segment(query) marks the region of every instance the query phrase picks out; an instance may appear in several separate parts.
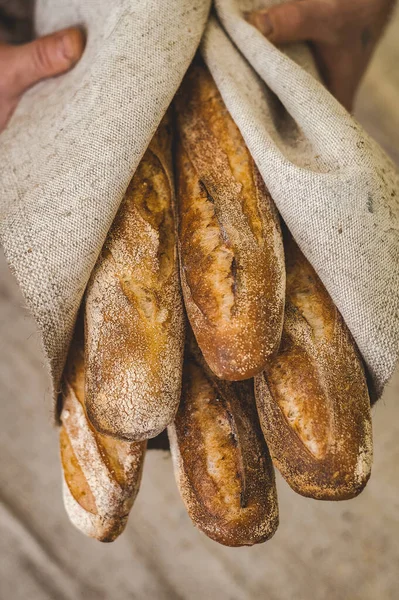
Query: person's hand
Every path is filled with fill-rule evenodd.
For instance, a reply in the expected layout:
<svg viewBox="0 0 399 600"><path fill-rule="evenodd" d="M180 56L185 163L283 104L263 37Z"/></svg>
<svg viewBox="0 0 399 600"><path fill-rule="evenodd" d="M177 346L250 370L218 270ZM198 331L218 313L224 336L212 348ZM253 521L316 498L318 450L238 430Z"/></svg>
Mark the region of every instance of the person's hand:
<svg viewBox="0 0 399 600"><path fill-rule="evenodd" d="M323 78L330 91L347 109L351 110L359 83L391 13L395 0L294 0L287 3L251 13L246 18L272 42L278 44L302 41L308 41L312 43L316 60Z"/></svg>
<svg viewBox="0 0 399 600"><path fill-rule="evenodd" d="M21 45L0 44L0 132L4 129L16 107L23 93L29 88L41 80L58 75L67 71L74 66L81 56L84 48L84 34L77 28L69 28Z"/></svg>

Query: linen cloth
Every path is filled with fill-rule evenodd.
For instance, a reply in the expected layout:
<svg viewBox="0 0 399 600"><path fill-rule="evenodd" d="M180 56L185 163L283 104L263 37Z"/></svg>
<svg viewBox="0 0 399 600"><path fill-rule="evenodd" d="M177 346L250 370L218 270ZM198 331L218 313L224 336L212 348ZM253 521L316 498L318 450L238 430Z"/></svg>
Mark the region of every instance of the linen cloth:
<svg viewBox="0 0 399 600"><path fill-rule="evenodd" d="M380 395L397 362L399 345L399 176L391 160L320 83L309 49L301 43L277 49L243 18L245 11L277 3L272 1L216 0L210 13L210 0L123 0L113 3L102 0L39 0L36 15L37 33L44 34L66 26L80 24L86 28L89 40L81 62L68 74L39 84L25 95L0 140L1 200L0 236L7 257L41 333L56 398L65 359L79 305L89 277L126 188L201 41L201 51L228 108L241 131L279 211L307 258L314 266L346 321L369 369L376 391Z"/></svg>

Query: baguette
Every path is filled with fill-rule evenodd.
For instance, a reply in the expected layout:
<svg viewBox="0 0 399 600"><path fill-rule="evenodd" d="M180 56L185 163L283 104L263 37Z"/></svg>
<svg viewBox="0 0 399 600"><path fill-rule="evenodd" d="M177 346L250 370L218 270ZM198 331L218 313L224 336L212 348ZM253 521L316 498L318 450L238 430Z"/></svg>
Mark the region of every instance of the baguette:
<svg viewBox="0 0 399 600"><path fill-rule="evenodd" d="M137 441L157 436L173 420L179 403L184 339L184 321L182 300L179 281L173 204L173 186L171 160L171 127L168 115L156 133L130 184L89 282L86 294L85 315L87 377L86 388L86 409L90 420L97 431L122 439Z"/></svg>
<svg viewBox="0 0 399 600"><path fill-rule="evenodd" d="M251 545L265 541L273 535L278 525L278 509L273 466L258 422L252 381L233 383L217 379L209 369L195 343L191 341L187 346L183 371L183 386L182 399L175 421L168 429L169 439L177 485L188 512L195 525L213 540L228 546Z"/></svg>
<svg viewBox="0 0 399 600"><path fill-rule="evenodd" d="M372 461L372 436L370 403L363 366L355 344L341 316L319 278L288 232L285 238L285 248L287 279L286 312L282 340L278 355L270 359L264 372L255 379L256 397L260 422L275 465L292 488L301 495L328 500L342 500L354 497L363 489L369 479Z"/></svg>
<svg viewBox="0 0 399 600"><path fill-rule="evenodd" d="M61 413L60 446L63 475L63 494L65 507L71 521L80 531L103 542L113 541L124 530L130 509L139 489L146 446L146 442L130 442L120 441L96 432L88 421L84 406L85 369L83 347L83 341L76 338L72 344L64 376L63 408Z"/></svg>
<svg viewBox="0 0 399 600"><path fill-rule="evenodd" d="M267 359L278 347L282 330L285 287L284 255L278 216L271 198L237 127L228 112L209 72L200 64L193 64L187 74L175 101L177 132L176 163L176 189L181 280L187 314L198 343L209 366L218 377L230 380L240 380L249 378L263 370Z"/></svg>

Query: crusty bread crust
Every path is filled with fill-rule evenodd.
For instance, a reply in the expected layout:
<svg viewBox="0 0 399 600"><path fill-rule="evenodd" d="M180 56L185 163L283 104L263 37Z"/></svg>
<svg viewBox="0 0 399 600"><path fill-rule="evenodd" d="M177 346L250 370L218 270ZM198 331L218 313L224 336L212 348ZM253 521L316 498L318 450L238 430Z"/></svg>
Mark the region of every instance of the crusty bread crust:
<svg viewBox="0 0 399 600"><path fill-rule="evenodd" d="M64 375L63 404L61 415L60 443L61 459L63 470L63 493L66 510L71 521L80 531L103 542L113 541L124 530L130 509L139 489L146 446L146 442L135 443L116 440L96 432L89 422L84 407L85 366L84 361L83 344L76 335L70 351Z"/></svg>
<svg viewBox="0 0 399 600"><path fill-rule="evenodd" d="M175 99L177 134L176 159L176 177L180 264L182 285L187 313L198 343L210 367L218 377L231 380L246 379L262 371L269 355L277 349L282 331L285 285L284 254L278 215L254 162L237 127L228 112L210 74L202 64L193 64L189 70Z"/></svg>
<svg viewBox="0 0 399 600"><path fill-rule="evenodd" d="M254 380L260 422L274 462L291 487L300 494L318 499L337 500L353 498L364 488L370 475L372 460L372 436L370 404L363 366L355 344L341 316L316 273L287 232L285 236L285 247L287 278L286 309L282 341L278 354L270 359L264 372Z"/></svg>
<svg viewBox="0 0 399 600"><path fill-rule="evenodd" d="M171 158L171 130L169 117L165 117L142 160L130 184L89 282L86 294L85 314L87 379L86 384L86 412L97 430L120 439L141 440L156 436L173 420L179 402L184 338L184 326L182 300L179 281L173 203L173 188Z"/></svg>
<svg viewBox="0 0 399 600"><path fill-rule="evenodd" d="M183 386L182 399L175 421L168 429L176 480L188 512L195 525L213 540L228 546L251 545L265 541L273 535L278 525L278 509L273 467L257 418L252 381L232 383L217 379L207 366L193 338L187 345L183 371Z"/></svg>

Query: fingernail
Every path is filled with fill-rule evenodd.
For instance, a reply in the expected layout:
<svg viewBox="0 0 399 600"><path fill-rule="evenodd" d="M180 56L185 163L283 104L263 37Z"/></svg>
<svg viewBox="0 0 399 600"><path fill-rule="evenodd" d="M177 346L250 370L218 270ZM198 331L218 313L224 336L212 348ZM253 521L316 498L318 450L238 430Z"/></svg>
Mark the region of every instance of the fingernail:
<svg viewBox="0 0 399 600"><path fill-rule="evenodd" d="M269 16L267 12L261 11L250 13L246 13L245 16L246 20L258 29L263 35L268 36L272 33L273 29L272 23Z"/></svg>
<svg viewBox="0 0 399 600"><path fill-rule="evenodd" d="M70 32L66 32L62 34L58 43L58 46L60 54L68 63L73 63L77 61L79 57L78 50L75 38Z"/></svg>

